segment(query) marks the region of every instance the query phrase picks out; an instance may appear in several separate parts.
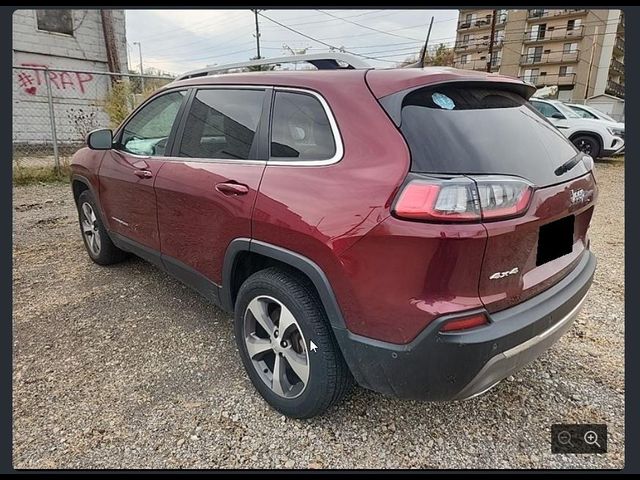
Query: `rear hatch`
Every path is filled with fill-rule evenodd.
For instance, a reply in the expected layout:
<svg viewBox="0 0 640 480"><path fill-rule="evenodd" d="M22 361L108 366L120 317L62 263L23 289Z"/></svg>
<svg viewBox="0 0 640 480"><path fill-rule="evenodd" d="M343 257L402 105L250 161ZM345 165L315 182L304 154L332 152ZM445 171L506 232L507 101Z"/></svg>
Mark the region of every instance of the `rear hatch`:
<svg viewBox="0 0 640 480"><path fill-rule="evenodd" d="M411 172L396 204L396 214L413 220L455 222L482 222L487 232L486 247L478 287L480 297L489 312L498 311L527 299L553 285L570 272L588 246L587 231L593 211L596 192L591 159L578 152L568 140L526 101L532 90L523 83L492 81L459 81L426 86L416 86L378 99L403 134L411 151ZM433 209L425 216L418 211L430 201ZM424 200L419 200L421 187L426 188Z"/></svg>

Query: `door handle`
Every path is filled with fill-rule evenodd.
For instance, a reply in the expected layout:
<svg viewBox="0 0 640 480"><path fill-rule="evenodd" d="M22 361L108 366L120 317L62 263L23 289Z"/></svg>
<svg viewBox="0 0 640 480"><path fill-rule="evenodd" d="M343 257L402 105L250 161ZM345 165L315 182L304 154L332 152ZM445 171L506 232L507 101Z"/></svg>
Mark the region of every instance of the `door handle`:
<svg viewBox="0 0 640 480"><path fill-rule="evenodd" d="M225 195L229 196L240 195L246 195L249 191L249 187L243 184L228 182L224 183L220 183L215 186L216 190Z"/></svg>
<svg viewBox="0 0 640 480"><path fill-rule="evenodd" d="M151 171L147 170L136 170L135 169L134 174L140 178L151 178L153 177L153 173Z"/></svg>

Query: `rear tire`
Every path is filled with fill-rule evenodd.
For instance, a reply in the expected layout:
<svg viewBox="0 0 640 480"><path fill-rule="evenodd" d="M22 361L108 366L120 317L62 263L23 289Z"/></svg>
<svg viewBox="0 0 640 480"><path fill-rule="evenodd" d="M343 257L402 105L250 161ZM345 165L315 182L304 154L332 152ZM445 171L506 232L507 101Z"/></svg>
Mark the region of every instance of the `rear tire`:
<svg viewBox="0 0 640 480"><path fill-rule="evenodd" d="M351 388L353 379L330 329L326 314L314 288L306 278L296 272L272 267L251 275L240 288L235 307L235 337L242 361L252 383L268 404L281 413L291 418L310 418L321 414L340 401Z"/></svg>
<svg viewBox="0 0 640 480"><path fill-rule="evenodd" d="M589 155L594 159L598 158L601 150L599 141L595 138L591 136L585 135L581 135L574 138L571 142L581 151Z"/></svg>
<svg viewBox="0 0 640 480"><path fill-rule="evenodd" d="M80 194L77 202L80 228L85 247L90 258L96 263L100 265L108 265L120 262L126 258L127 254L113 244L101 218L97 204L92 194L88 189Z"/></svg>

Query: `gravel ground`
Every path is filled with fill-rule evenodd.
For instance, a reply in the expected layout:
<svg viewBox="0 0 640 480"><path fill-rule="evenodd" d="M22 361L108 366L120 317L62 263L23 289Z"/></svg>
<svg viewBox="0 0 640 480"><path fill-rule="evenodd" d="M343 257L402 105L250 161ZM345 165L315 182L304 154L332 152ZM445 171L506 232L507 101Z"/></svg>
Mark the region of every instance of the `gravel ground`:
<svg viewBox="0 0 640 480"><path fill-rule="evenodd" d="M624 163L612 160L596 164L601 196L591 231L592 245L600 264L584 309L570 331L540 358L478 399L440 404L396 400L356 387L346 401L321 418L303 421L286 419L263 403L244 373L235 348L230 316L212 306L178 282L141 260L133 259L107 269L93 264L84 252L69 187L63 184L14 188L13 269L13 423L13 459L15 468L590 468L623 468L624 456ZM610 452L605 455L554 455L550 453L550 423L608 423Z"/></svg>

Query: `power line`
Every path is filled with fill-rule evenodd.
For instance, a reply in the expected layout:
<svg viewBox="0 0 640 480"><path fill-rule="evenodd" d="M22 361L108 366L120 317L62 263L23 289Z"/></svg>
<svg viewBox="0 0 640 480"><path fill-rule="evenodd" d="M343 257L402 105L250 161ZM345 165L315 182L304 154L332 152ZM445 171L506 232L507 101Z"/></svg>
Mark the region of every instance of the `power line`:
<svg viewBox="0 0 640 480"><path fill-rule="evenodd" d="M301 32L279 22L261 13L259 15L268 20L279 25L284 28L300 35L311 40L324 45L332 49L339 49L335 46ZM390 63L396 63L388 60L381 60L377 58L343 50L347 53L369 59L376 60L384 61Z"/></svg>
<svg viewBox="0 0 640 480"><path fill-rule="evenodd" d="M197 26L201 26L205 27L204 30L209 29L213 25L217 25L229 22L229 21L237 19L244 11L240 11L231 15L234 15L230 18L213 19L213 24L211 19L204 19L196 22L190 25L190 27ZM183 27L178 27L167 30L165 30L161 33L154 34L141 37L140 36L140 40L145 40L145 41L156 38L167 39L167 33L182 31L186 29ZM204 31L202 30L197 29L189 31L193 32ZM164 41L162 40L156 40L159 41Z"/></svg>
<svg viewBox="0 0 640 480"><path fill-rule="evenodd" d="M396 34L388 32L371 27L352 21L342 17L339 17L324 11L316 9L319 12L325 14L353 25L380 33L396 37L419 41L419 39L414 38Z"/></svg>

